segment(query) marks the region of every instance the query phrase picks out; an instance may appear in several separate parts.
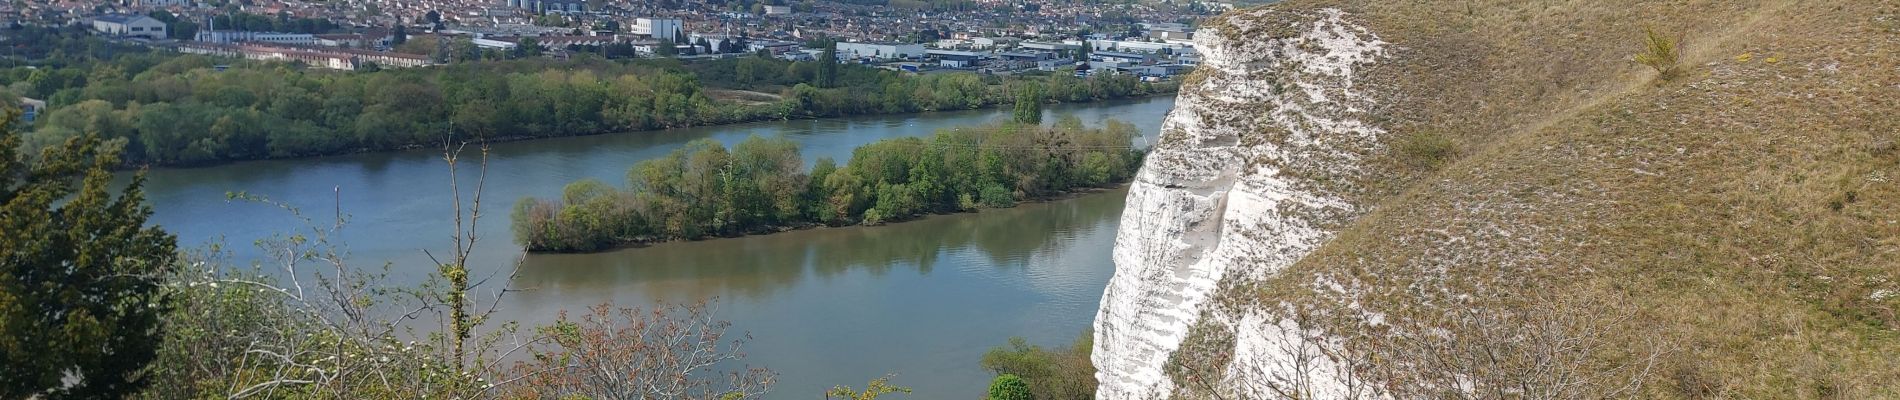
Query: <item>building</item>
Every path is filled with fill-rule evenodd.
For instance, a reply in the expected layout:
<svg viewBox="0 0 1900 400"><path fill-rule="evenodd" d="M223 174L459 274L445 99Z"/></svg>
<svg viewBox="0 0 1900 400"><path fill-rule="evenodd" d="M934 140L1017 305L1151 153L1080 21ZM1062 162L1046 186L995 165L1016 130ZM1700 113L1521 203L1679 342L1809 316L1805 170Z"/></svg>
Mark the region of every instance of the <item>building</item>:
<svg viewBox="0 0 1900 400"><path fill-rule="evenodd" d="M1141 64L1150 61L1152 56L1146 54L1102 51L1090 53L1090 57L1106 62L1114 63Z"/></svg>
<svg viewBox="0 0 1900 400"><path fill-rule="evenodd" d="M837 46L837 53L839 57L846 59L856 59L865 58L877 60L889 60L924 56L926 52L923 44L885 43L839 42Z"/></svg>
<svg viewBox="0 0 1900 400"><path fill-rule="evenodd" d="M472 43L480 48L489 49L512 50L519 46L518 42L499 40L484 38L471 38Z"/></svg>
<svg viewBox="0 0 1900 400"><path fill-rule="evenodd" d="M180 53L212 55L266 61L298 61L315 68L354 70L372 63L382 68L398 68L430 66L434 62L426 56L388 52L380 52L357 49L306 47L255 42L238 44L190 43L178 46Z"/></svg>
<svg viewBox="0 0 1900 400"><path fill-rule="evenodd" d="M799 43L788 41L764 39L756 39L748 42L748 51L755 52L762 50L768 50L772 54L782 54L798 50L800 47Z"/></svg>
<svg viewBox="0 0 1900 400"><path fill-rule="evenodd" d="M194 39L200 42L228 44L246 42L258 42L307 46L320 44L316 35L310 34L270 32L235 31L199 31Z"/></svg>
<svg viewBox="0 0 1900 400"><path fill-rule="evenodd" d="M585 0L505 0L510 7L527 10L536 13L580 13L587 12L589 9Z"/></svg>
<svg viewBox="0 0 1900 400"><path fill-rule="evenodd" d="M23 112L23 121L29 123L33 122L39 114L45 110L46 105L45 101L28 98L20 98L21 107Z"/></svg>
<svg viewBox="0 0 1900 400"><path fill-rule="evenodd" d="M935 58L939 61L939 65L946 68L973 68L978 66L983 58L983 54L974 52L947 50L927 50L926 54L931 57Z"/></svg>
<svg viewBox="0 0 1900 400"><path fill-rule="evenodd" d="M976 37L968 39L970 44L973 49L988 49L1009 46L1018 40L1014 38L1000 37Z"/></svg>
<svg viewBox="0 0 1900 400"><path fill-rule="evenodd" d="M769 16L784 15L788 15L792 13L792 9L790 6L780 5L764 5L765 15Z"/></svg>
<svg viewBox="0 0 1900 400"><path fill-rule="evenodd" d="M616 43L620 41L616 36L551 36L536 38L537 44L546 49L563 49L573 46L603 46Z"/></svg>
<svg viewBox="0 0 1900 400"><path fill-rule="evenodd" d="M391 36L387 33L365 33L361 34L319 34L315 36L316 45L331 47L367 48L384 48L390 46Z"/></svg>
<svg viewBox="0 0 1900 400"><path fill-rule="evenodd" d="M1019 47L1024 50L1054 52L1079 50L1082 46L1077 44L1050 42L1026 41L1021 43Z"/></svg>
<svg viewBox="0 0 1900 400"><path fill-rule="evenodd" d="M1159 65L1138 66L1130 67L1128 70L1138 76L1145 78L1164 78L1185 73L1191 70L1191 67L1178 64L1161 64Z"/></svg>
<svg viewBox="0 0 1900 400"><path fill-rule="evenodd" d="M1133 41L1103 40L1093 40L1089 42L1093 50L1102 51L1114 51L1132 53L1177 54L1192 51L1192 45L1175 42L1155 42Z"/></svg>
<svg viewBox="0 0 1900 400"><path fill-rule="evenodd" d="M1054 57L1048 52L1001 52L996 55L1004 60L1013 61L1021 61L1025 62L1051 60Z"/></svg>
<svg viewBox="0 0 1900 400"><path fill-rule="evenodd" d="M107 15L92 19L92 29L102 35L118 37L143 37L153 39L162 39L167 37L166 24L156 19L141 15Z"/></svg>
<svg viewBox="0 0 1900 400"><path fill-rule="evenodd" d="M1037 69L1043 71L1055 71L1063 67L1074 65L1073 60L1067 59L1045 59L1043 60L1036 61Z"/></svg>
<svg viewBox="0 0 1900 400"><path fill-rule="evenodd" d="M684 36L683 22L678 19L646 18L637 18L631 33L638 35L645 35L657 40L671 40Z"/></svg>
<svg viewBox="0 0 1900 400"><path fill-rule="evenodd" d="M193 2L190 0L138 0L134 3L144 7L159 8L182 7L186 7L191 6Z"/></svg>
<svg viewBox="0 0 1900 400"><path fill-rule="evenodd" d="M740 46L737 52L745 52L748 45L739 45L746 40L736 36L721 34L709 34L695 33L689 35L689 44L697 44L702 40L706 41L708 48L703 50L712 53L724 53L720 50L730 45L735 46Z"/></svg>
<svg viewBox="0 0 1900 400"><path fill-rule="evenodd" d="M1142 23L1140 25L1148 37L1157 39L1168 40L1192 40L1193 28L1185 24L1175 23Z"/></svg>

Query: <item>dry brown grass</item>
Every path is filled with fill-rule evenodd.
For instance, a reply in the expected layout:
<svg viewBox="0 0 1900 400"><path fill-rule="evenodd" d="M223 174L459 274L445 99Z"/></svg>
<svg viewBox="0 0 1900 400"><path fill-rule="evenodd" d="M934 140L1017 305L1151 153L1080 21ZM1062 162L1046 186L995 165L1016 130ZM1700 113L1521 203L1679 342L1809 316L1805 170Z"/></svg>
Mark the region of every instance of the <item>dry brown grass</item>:
<svg viewBox="0 0 1900 400"><path fill-rule="evenodd" d="M1383 172L1370 177L1353 202L1377 205L1317 252L1267 282L1233 285L1223 296L1228 305L1298 303L1343 315L1352 301L1387 315L1384 328L1334 322L1330 332L1361 348L1389 347L1395 333L1457 326L1446 311L1471 305L1509 313L1547 307L1551 298L1616 299L1616 307L1565 308L1586 315L1633 315L1599 328L1628 345L1592 350L1590 368L1615 369L1657 348L1664 352L1657 369L1641 377L1643 398L1900 398L1900 192L1900 4L1890 1L1687 1L1471 1L1292 1L1274 7L1341 6L1400 49L1386 64L1372 68L1372 87L1390 108L1378 110L1394 141L1422 132L1443 135L1464 151L1441 168L1409 168L1404 145L1372 162ZM1654 74L1629 59L1642 48L1646 25L1683 35L1680 78L1652 86ZM1315 289L1319 276L1357 289L1348 295Z"/></svg>

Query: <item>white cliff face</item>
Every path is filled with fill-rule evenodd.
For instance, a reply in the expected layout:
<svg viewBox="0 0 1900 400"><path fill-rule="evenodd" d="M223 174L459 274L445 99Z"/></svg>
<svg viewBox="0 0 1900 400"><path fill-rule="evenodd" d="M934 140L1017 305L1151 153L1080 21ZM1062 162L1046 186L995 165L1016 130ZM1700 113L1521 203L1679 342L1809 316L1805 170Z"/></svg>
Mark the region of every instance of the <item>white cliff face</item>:
<svg viewBox="0 0 1900 400"><path fill-rule="evenodd" d="M1384 57L1386 44L1338 10L1299 13L1264 9L1234 14L1197 33L1196 47L1204 57L1200 72L1179 90L1181 94L1143 168L1131 187L1115 247L1116 271L1106 291L1096 322L1093 360L1098 369L1100 399L1148 399L1168 397L1174 388L1162 368L1203 313L1216 286L1226 278L1268 276L1297 261L1332 237L1331 228L1364 212L1339 195L1359 171L1359 156L1375 150L1382 130L1361 121L1373 100L1354 88L1354 69ZM1211 316L1237 332L1230 380L1268 379L1285 353L1261 349L1326 345L1273 317L1252 313ZM1314 382L1339 380L1320 368ZM1294 37L1267 38L1269 32L1296 32ZM1315 394L1327 394L1325 385L1316 385Z"/></svg>

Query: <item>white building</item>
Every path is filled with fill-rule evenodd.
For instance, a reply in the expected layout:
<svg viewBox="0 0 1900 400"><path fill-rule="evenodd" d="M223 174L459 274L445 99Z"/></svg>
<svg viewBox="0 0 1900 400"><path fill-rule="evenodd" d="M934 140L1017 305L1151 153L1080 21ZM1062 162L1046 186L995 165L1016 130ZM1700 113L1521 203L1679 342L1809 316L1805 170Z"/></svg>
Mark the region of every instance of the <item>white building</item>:
<svg viewBox="0 0 1900 400"><path fill-rule="evenodd" d="M481 48L490 49L513 50L520 44L513 42L481 38L475 38L471 40L471 42Z"/></svg>
<svg viewBox="0 0 1900 400"><path fill-rule="evenodd" d="M92 19L92 28L99 34L118 37L144 37L154 39L162 39L166 37L166 25L161 21L144 15L107 15Z"/></svg>
<svg viewBox="0 0 1900 400"><path fill-rule="evenodd" d="M319 45L317 35L309 34L270 32L234 31L199 31L196 36L195 41L226 44L244 42L257 42L299 45Z"/></svg>
<svg viewBox="0 0 1900 400"><path fill-rule="evenodd" d="M921 44L881 43L838 42L837 47L837 53L839 57L847 59L866 58L881 60L887 60L904 58L921 57L926 53L925 47Z"/></svg>
<svg viewBox="0 0 1900 400"><path fill-rule="evenodd" d="M637 35L646 35L657 40L671 40L682 35L684 31L682 21L678 19L638 18L631 32Z"/></svg>
<svg viewBox="0 0 1900 400"><path fill-rule="evenodd" d="M776 15L788 15L792 13L792 9L790 6L780 5L764 5L765 15L769 16Z"/></svg>
<svg viewBox="0 0 1900 400"><path fill-rule="evenodd" d="M1095 51L1113 51L1137 53L1156 53L1181 54L1191 49L1192 45L1181 43L1110 40L1092 40L1088 42Z"/></svg>
<svg viewBox="0 0 1900 400"><path fill-rule="evenodd" d="M1030 41L1025 41L1020 44L1020 48L1027 50L1047 51L1052 52L1067 50L1078 50L1081 46L1078 44Z"/></svg>
<svg viewBox="0 0 1900 400"><path fill-rule="evenodd" d="M773 54L781 54L797 50L801 46L795 42L765 39L754 39L749 41L747 50L750 52L756 52L762 50L768 50Z"/></svg>

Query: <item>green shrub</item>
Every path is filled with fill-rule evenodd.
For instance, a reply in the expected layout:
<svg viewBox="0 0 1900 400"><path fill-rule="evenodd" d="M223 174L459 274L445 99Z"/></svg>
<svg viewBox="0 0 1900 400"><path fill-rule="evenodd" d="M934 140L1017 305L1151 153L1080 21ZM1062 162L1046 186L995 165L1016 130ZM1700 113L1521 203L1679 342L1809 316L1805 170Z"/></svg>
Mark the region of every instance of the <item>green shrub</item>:
<svg viewBox="0 0 1900 400"><path fill-rule="evenodd" d="M1018 376L1011 374L1004 374L995 378L989 388L988 395L988 400L1033 400L1034 398L1030 393L1027 385Z"/></svg>
<svg viewBox="0 0 1900 400"><path fill-rule="evenodd" d="M1667 80L1672 79L1680 73L1679 61L1679 44L1677 40L1669 38L1652 28L1645 28L1644 50L1633 57L1636 61L1657 71L1660 79Z"/></svg>
<svg viewBox="0 0 1900 400"><path fill-rule="evenodd" d="M1007 208L1015 206L1015 200L1010 190L999 184L990 184L983 189L980 195L980 202L983 207L992 208Z"/></svg>
<svg viewBox="0 0 1900 400"><path fill-rule="evenodd" d="M1443 135L1433 132L1422 132L1404 136L1396 145L1396 151L1399 158L1408 165L1421 169L1435 169L1456 156L1458 151L1457 144Z"/></svg>

